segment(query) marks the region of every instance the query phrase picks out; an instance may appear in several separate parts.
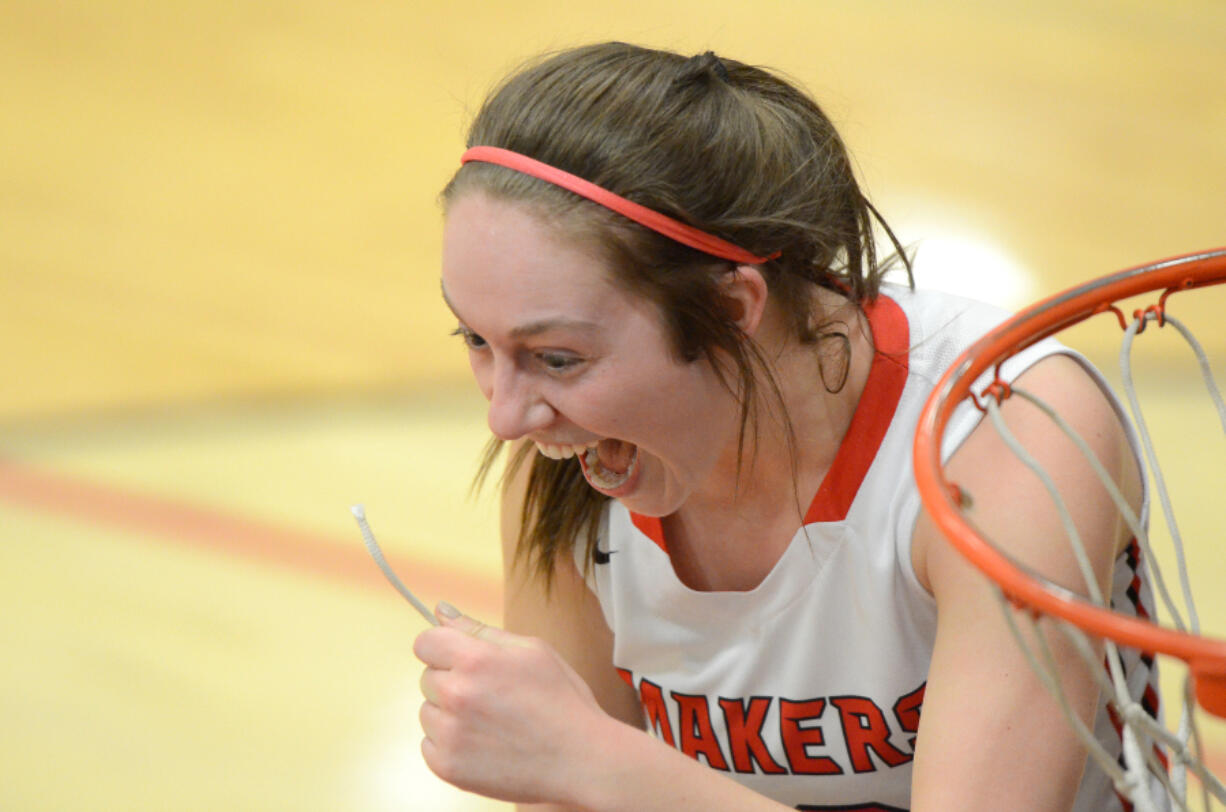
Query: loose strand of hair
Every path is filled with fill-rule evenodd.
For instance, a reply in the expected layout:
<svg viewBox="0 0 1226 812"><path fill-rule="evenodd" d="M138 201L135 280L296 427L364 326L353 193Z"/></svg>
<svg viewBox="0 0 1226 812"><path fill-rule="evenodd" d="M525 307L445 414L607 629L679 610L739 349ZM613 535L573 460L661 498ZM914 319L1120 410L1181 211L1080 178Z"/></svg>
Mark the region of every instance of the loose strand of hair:
<svg viewBox="0 0 1226 812"><path fill-rule="evenodd" d="M913 269L913 260L881 213L866 197L862 195L863 204L876 220L888 237L894 249L894 253L871 271L881 276L895 264L901 261L906 271L909 287L914 290L915 284Z"/></svg>

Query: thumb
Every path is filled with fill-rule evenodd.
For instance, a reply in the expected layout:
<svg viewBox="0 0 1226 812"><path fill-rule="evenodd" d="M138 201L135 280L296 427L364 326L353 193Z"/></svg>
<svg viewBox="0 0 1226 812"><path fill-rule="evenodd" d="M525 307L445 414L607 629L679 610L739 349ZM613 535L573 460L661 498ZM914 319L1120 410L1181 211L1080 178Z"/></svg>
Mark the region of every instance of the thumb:
<svg viewBox="0 0 1226 812"><path fill-rule="evenodd" d="M499 630L493 628L464 614L450 603L440 602L436 607L435 612L442 626L457 630L481 639L497 642L495 636Z"/></svg>

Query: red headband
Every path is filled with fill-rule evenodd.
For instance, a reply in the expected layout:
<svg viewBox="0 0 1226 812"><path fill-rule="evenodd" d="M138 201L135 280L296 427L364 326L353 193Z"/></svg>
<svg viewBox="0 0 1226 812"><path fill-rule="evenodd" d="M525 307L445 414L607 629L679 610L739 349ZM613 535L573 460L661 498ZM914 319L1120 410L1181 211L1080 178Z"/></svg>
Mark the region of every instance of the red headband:
<svg viewBox="0 0 1226 812"><path fill-rule="evenodd" d="M780 252L761 257L720 238L629 200L577 176L513 151L491 146L476 146L468 149L461 157L461 164L474 161L500 165L543 180L593 201L675 241L711 255L744 264L762 264L780 256Z"/></svg>

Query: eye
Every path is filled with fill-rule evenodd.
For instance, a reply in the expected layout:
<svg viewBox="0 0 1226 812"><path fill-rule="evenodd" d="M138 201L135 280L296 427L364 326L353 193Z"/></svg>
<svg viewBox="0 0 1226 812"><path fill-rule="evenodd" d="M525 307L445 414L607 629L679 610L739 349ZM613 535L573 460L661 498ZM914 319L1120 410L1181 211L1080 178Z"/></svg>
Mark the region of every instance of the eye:
<svg viewBox="0 0 1226 812"><path fill-rule="evenodd" d="M479 350L485 348L487 345L486 341L480 336L467 327L460 326L450 334L454 336L459 336L467 347L471 350Z"/></svg>
<svg viewBox="0 0 1226 812"><path fill-rule="evenodd" d="M559 374L572 372L584 363L584 358L566 353L552 352L538 352L535 357L550 373Z"/></svg>

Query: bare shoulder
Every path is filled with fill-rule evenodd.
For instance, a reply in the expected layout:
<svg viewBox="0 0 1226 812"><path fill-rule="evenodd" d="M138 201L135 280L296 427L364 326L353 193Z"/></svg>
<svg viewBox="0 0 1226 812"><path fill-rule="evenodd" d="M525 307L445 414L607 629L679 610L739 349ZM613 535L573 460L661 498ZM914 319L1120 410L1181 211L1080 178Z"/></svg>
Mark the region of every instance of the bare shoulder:
<svg viewBox="0 0 1226 812"><path fill-rule="evenodd" d="M1064 535L1052 498L1037 475L1017 458L990 420L984 418L950 460L946 471L972 498L971 517L983 532L1006 546L1025 562L1027 550L1038 555L1034 563L1048 561L1049 547L1065 547ZM1103 568L1130 536L1107 492L1085 455L1048 414L1029 400L1014 393L1001 404L1000 413L1009 431L1051 478L1060 493L1073 509L1078 527L1085 529L1089 543L1100 548L1100 564ZM1134 509L1139 509L1141 489L1138 468L1125 431L1111 400L1080 360L1058 353L1038 362L1013 381L1013 389L1033 396L1061 417L1085 443L1128 498ZM916 526L912 558L921 581L932 591L932 565L950 552L934 525L924 516ZM1076 589L1078 575L1066 573Z"/></svg>
<svg viewBox="0 0 1226 812"><path fill-rule="evenodd" d="M599 604L570 556L563 556L555 563L551 586L547 589L539 573L516 556L524 494L529 466L525 464L504 487L501 508L501 529L504 577L504 625L510 632L542 639L555 649L586 682L605 711L627 724L642 727L642 716L635 693L618 673L612 663L613 637Z"/></svg>
<svg viewBox="0 0 1226 812"><path fill-rule="evenodd" d="M923 724L914 769L913 808L1047 809L1071 807L1085 760L1084 750L1056 702L1050 699L1007 627L1004 613L989 582L948 543L927 516L920 516L913 536L913 562L917 575L937 601L937 627L924 704ZM981 421L946 465L947 475L972 497L964 513L982 536L1034 571L1083 595L1091 589L1068 537L1062 515L1041 479L1011 451L988 419ZM1093 581L1105 592L1118 551L1127 538L1116 506L1081 450L1033 403L1015 394L1002 402L1000 412L1010 432L1050 476L1085 547ZM1096 381L1076 359L1054 355L1035 364L1014 382L1014 389L1032 393L1056 411L1085 442L1136 508L1141 494L1136 465L1115 409ZM1097 703L1097 686L1071 645L1060 634L1042 632L1060 672L1069 708L1090 725ZM1026 776L1044 775L1039 783ZM1013 765L1002 774L1000 764Z"/></svg>

